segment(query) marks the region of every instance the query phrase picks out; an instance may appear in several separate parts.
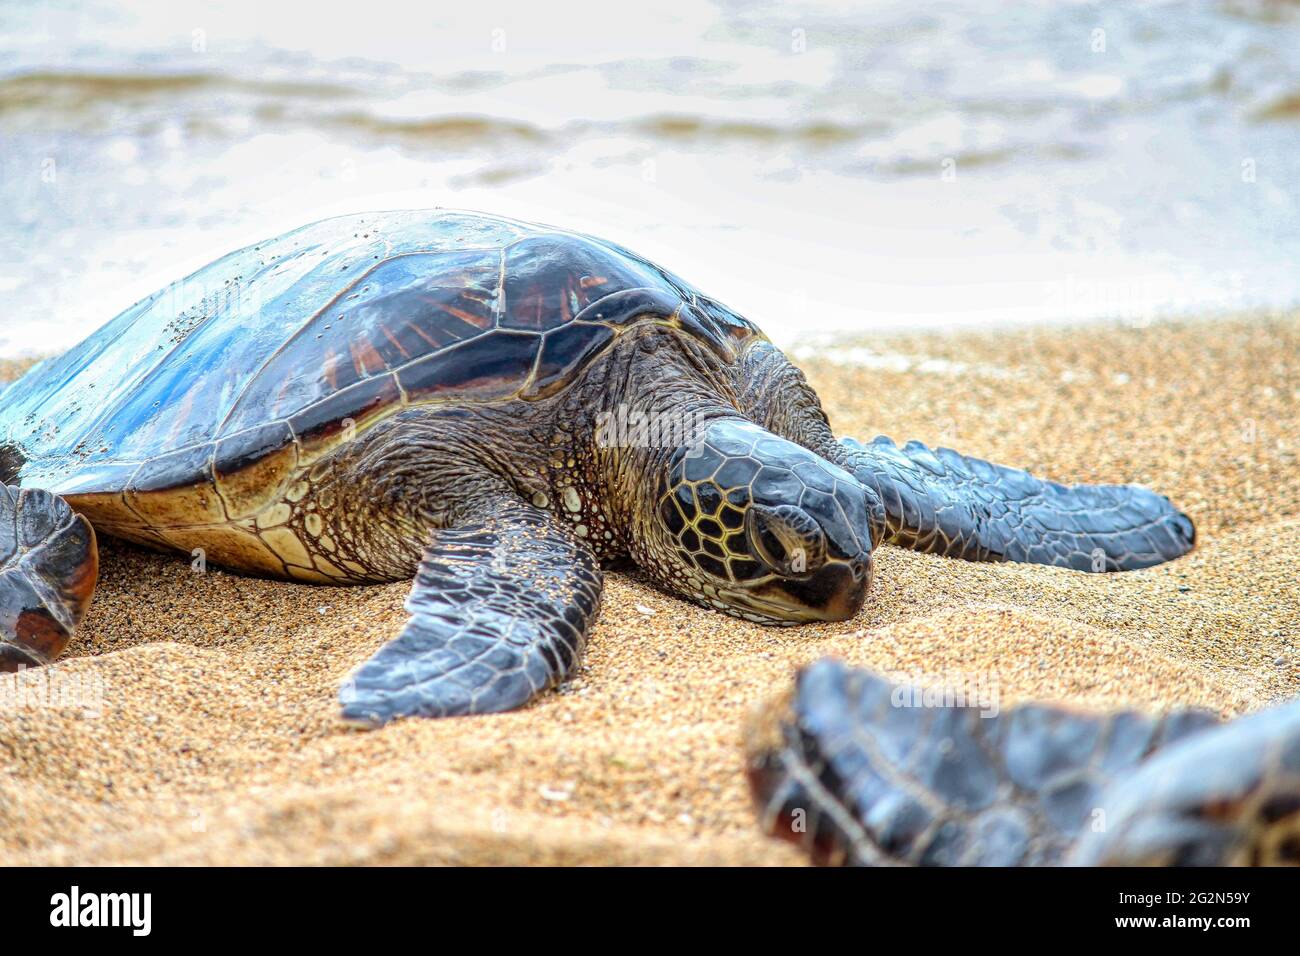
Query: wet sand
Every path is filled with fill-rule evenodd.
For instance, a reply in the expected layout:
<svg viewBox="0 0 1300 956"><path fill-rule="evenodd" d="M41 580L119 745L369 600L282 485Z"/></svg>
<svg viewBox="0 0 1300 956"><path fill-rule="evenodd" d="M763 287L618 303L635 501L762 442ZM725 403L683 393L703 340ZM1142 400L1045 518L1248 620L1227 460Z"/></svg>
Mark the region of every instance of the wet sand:
<svg viewBox="0 0 1300 956"><path fill-rule="evenodd" d="M1180 562L1133 574L1092 576L1043 567L967 564L885 548L867 606L853 622L788 629L763 628L688 605L623 574L609 574L605 604L577 680L518 713L443 721L406 721L374 733L348 729L336 721L335 688L402 625L406 584L354 589L315 588L191 570L188 561L105 542L101 583L91 616L66 656L40 676L47 688L82 690L82 700L0 707L0 864L629 863L788 864L801 857L758 833L742 772L741 727L751 706L785 688L795 667L830 653L862 666L921 675L973 675L997 682L1001 705L1042 698L1156 709L1195 703L1236 715L1300 693L1300 604L1295 585L1300 546L1300 315L1213 322L892 336L797 359L825 400L838 434L923 439L1066 481L1139 481L1168 494L1198 522L1199 548Z"/></svg>

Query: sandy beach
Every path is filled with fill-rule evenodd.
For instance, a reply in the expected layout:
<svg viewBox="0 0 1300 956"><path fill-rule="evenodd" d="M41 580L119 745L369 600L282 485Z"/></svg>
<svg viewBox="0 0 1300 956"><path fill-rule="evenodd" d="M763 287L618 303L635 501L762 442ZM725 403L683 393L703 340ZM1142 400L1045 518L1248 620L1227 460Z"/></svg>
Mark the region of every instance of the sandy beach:
<svg viewBox="0 0 1300 956"><path fill-rule="evenodd" d="M1167 494L1198 523L1198 548L1180 562L1133 574L1092 576L1046 567L968 564L885 548L866 608L851 622L783 629L760 627L685 604L626 574L609 574L604 607L578 679L518 713L441 721L408 720L373 733L348 729L336 719L337 684L401 627L407 584L355 589L317 588L193 570L187 560L103 541L101 582L90 616L64 658L37 676L48 687L102 690L100 707L60 700L10 702L0 710L0 864L792 864L802 856L758 832L742 771L741 728L750 707L784 689L796 667L828 654L871 668L921 675L980 674L995 680L1003 706L1031 698L1156 709L1196 703L1233 716L1300 694L1300 604L1295 585L1300 542L1300 314L1144 326L1109 325L887 336L796 358L824 399L837 434L922 439L1065 481L1137 481Z"/></svg>

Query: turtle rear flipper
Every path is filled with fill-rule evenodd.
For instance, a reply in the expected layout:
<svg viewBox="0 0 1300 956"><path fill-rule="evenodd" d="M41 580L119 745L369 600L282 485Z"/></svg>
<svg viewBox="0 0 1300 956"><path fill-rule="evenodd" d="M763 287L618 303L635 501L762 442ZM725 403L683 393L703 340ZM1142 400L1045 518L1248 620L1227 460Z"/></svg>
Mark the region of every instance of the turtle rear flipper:
<svg viewBox="0 0 1300 956"><path fill-rule="evenodd" d="M94 529L60 497L41 490L21 490L0 484L0 672L45 664L57 657L82 621L92 599L98 575L98 557Z"/></svg>
<svg viewBox="0 0 1300 956"><path fill-rule="evenodd" d="M996 699L976 686L920 688L897 683L825 658L799 671L793 691L752 720L746 735L747 769L764 830L803 846L817 863L867 865L1060 865L1081 833L1096 823L1101 794L1110 779L1176 739L1202 731L1215 717L1203 711L1180 711L1157 719L1130 711L1098 716L1062 707L1027 704L1000 712Z"/></svg>
<svg viewBox="0 0 1300 956"><path fill-rule="evenodd" d="M886 515L886 541L903 547L934 554L979 561L1007 561L1052 565L1093 572L1135 570L1172 560L1190 551L1195 543L1194 523L1164 497L1137 485L1065 485L1036 478L1025 471L997 465L944 448L933 450L916 441L900 447L880 436L867 446L848 438L842 442L846 469L881 498Z"/></svg>
<svg viewBox="0 0 1300 956"><path fill-rule="evenodd" d="M345 719L371 726L412 715L438 717L503 711L516 708L573 674L583 652L587 631L598 610L602 579L595 555L547 512L515 499L495 499L481 508L482 522L476 526L437 531L425 553L406 607L412 616L402 633L361 667L339 692Z"/></svg>

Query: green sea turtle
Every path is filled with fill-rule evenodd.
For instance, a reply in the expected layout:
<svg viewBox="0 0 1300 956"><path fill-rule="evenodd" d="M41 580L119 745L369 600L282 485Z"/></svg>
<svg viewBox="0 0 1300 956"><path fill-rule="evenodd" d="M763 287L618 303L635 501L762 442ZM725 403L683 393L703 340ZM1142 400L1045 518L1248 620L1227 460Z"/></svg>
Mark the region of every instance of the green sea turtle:
<svg viewBox="0 0 1300 956"><path fill-rule="evenodd" d="M750 620L777 623L849 618L869 591L873 548L882 541L959 558L1037 562L1093 571L1139 568L1175 558L1193 547L1193 524L1163 497L1135 486L1064 486L942 449L837 440L805 378L754 325L675 276L614 244L560 230L482 215L435 210L378 213L329 219L239 250L131 307L71 351L34 368L0 397L0 480L14 489L0 500L0 660L10 669L55 658L86 611L95 578L95 531L146 545L196 554L231 569L307 582L355 585L414 578L406 628L355 673L340 692L345 717L375 724L403 715L450 715L512 709L573 674L600 599L602 563L627 556L668 591Z"/></svg>
<svg viewBox="0 0 1300 956"><path fill-rule="evenodd" d="M1155 717L1129 711L1098 715L1062 707L1028 703L1000 713L972 697L960 700L965 687L922 690L827 658L800 671L790 692L758 711L746 728L747 769L764 828L805 847L817 863L868 865L1300 865L1300 700L1223 724L1211 713L1190 708Z"/></svg>

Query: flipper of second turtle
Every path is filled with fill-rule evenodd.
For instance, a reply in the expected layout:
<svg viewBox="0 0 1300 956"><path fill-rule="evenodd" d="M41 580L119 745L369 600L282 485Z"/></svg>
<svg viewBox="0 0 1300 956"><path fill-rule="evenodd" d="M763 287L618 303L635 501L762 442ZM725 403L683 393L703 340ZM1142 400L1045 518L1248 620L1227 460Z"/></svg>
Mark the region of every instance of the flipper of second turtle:
<svg viewBox="0 0 1300 956"><path fill-rule="evenodd" d="M98 575L98 560L95 533L84 517L75 514L63 499L41 490L21 490L0 484L0 672L45 664L57 657L81 622L91 602Z"/></svg>
<svg viewBox="0 0 1300 956"><path fill-rule="evenodd" d="M1120 778L1104 792L1099 801L1105 826L1090 829L1070 857L1073 864L1085 865L1300 866L1300 701L1243 717L1172 746L1153 756L1132 774Z"/></svg>
<svg viewBox="0 0 1300 956"><path fill-rule="evenodd" d="M427 549L406 607L412 616L402 633L361 667L339 692L345 719L375 727L402 716L440 717L511 710L570 676L583 653L587 631L598 610L602 577L594 554L547 512L518 501L501 501L480 527L438 531Z"/></svg>
<svg viewBox="0 0 1300 956"><path fill-rule="evenodd" d="M1214 715L1194 710L1153 718L1129 711L1103 716L1031 703L999 712L995 698L979 700L979 687L916 689L830 659L823 659L799 671L792 692L757 713L746 731L747 769L764 830L803 846L817 863L868 865L1056 865L1095 819L1102 789L1114 774L1133 766L1157 748L1215 723Z"/></svg>
<svg viewBox="0 0 1300 956"><path fill-rule="evenodd" d="M942 448L933 450L916 441L900 447L882 436L866 446L850 438L843 441L845 467L880 496L886 512L888 541L915 550L970 560L1022 562L1060 566L1092 572L1133 570L1169 561L1191 551L1195 541L1194 524L1162 495L1136 485L1064 485Z"/></svg>

